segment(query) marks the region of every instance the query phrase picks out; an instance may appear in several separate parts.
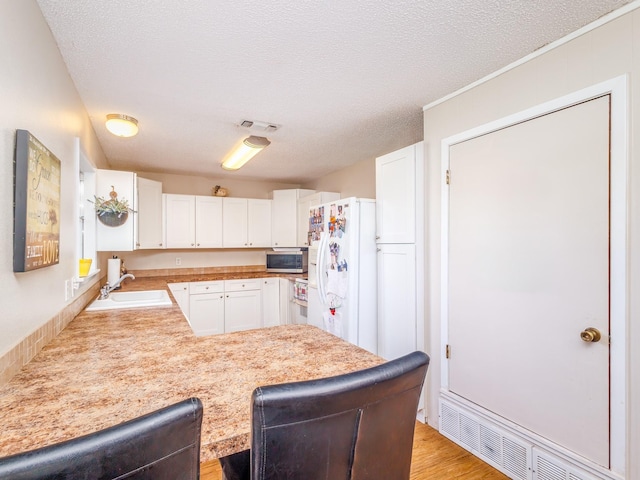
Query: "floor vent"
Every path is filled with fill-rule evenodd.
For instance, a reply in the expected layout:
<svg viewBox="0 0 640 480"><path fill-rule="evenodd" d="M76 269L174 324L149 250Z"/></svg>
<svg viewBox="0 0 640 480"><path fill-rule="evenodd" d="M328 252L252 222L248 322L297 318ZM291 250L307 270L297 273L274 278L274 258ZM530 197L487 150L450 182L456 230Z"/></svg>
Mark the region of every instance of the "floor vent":
<svg viewBox="0 0 640 480"><path fill-rule="evenodd" d="M523 478L527 478L528 472L528 467L527 456L529 452L528 447L511 440L508 438L502 437L503 453L503 467L505 471L513 473L514 477L519 479Z"/></svg>
<svg viewBox="0 0 640 480"><path fill-rule="evenodd" d="M472 408L440 398L440 433L515 480L606 480L614 477L593 475L584 470L577 464L550 453L549 446L535 445L495 421L475 412Z"/></svg>
<svg viewBox="0 0 640 480"><path fill-rule="evenodd" d="M477 417L470 412L457 406L441 400L440 407L440 432L477 456L515 480L529 480L531 446L507 434L495 425Z"/></svg>
<svg viewBox="0 0 640 480"><path fill-rule="evenodd" d="M567 480L567 474L566 470L559 466L551 462L547 459L543 457L538 456L536 463L536 473L535 478L538 480Z"/></svg>
<svg viewBox="0 0 640 480"><path fill-rule="evenodd" d="M445 432L452 438L459 439L460 435L459 415L457 411L445 403L441 403L440 424L440 428L441 432Z"/></svg>
<svg viewBox="0 0 640 480"><path fill-rule="evenodd" d="M533 451L534 463L535 467L533 479L536 480L600 480L606 477L600 477L594 476L582 470L575 466L564 461L556 456L534 447Z"/></svg>
<svg viewBox="0 0 640 480"><path fill-rule="evenodd" d="M469 449L474 450L479 450L479 423L468 416L461 413L459 417L460 421L460 441L466 445Z"/></svg>

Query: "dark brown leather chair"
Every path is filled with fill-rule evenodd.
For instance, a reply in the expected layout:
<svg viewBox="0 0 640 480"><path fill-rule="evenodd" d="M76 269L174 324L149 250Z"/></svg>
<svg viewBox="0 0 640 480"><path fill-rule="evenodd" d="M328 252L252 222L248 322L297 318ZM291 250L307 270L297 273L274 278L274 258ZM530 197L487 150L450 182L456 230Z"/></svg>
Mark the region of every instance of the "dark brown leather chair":
<svg viewBox="0 0 640 480"><path fill-rule="evenodd" d="M225 479L249 478L253 480L318 479L404 480L409 478L417 408L429 361L429 356L422 352L415 352L372 368L348 374L317 380L260 387L255 390L252 397L252 423L251 450L221 459Z"/></svg>
<svg viewBox="0 0 640 480"><path fill-rule="evenodd" d="M203 407L199 399L191 398L121 424L80 437L41 448L0 459L0 480L86 479L185 480L195 480L199 479L200 455L200 437Z"/></svg>

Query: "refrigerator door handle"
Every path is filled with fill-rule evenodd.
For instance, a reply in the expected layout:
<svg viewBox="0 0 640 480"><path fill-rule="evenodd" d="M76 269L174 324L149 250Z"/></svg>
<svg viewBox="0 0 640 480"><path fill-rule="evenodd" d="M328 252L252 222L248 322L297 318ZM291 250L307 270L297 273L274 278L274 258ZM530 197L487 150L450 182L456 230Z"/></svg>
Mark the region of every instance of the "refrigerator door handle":
<svg viewBox="0 0 640 480"><path fill-rule="evenodd" d="M325 263L326 259L326 253L328 241L328 235L324 232L321 236L319 245L318 250L318 262L316 268L316 277L319 296L322 304L327 304L326 289L325 291L326 286L324 280L326 265Z"/></svg>

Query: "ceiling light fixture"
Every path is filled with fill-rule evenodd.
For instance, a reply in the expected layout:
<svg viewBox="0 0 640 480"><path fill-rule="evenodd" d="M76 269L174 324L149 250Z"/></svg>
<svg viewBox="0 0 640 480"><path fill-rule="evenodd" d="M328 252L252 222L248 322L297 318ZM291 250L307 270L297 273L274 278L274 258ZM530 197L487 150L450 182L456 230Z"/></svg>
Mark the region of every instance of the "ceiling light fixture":
<svg viewBox="0 0 640 480"><path fill-rule="evenodd" d="M249 136L242 141L227 157L222 164L222 168L229 170L236 170L240 168L250 160L254 156L271 143L267 138L258 136Z"/></svg>
<svg viewBox="0 0 640 480"><path fill-rule="evenodd" d="M138 122L136 118L121 114L108 114L106 117L106 129L113 134L120 137L130 137L135 136L138 132Z"/></svg>

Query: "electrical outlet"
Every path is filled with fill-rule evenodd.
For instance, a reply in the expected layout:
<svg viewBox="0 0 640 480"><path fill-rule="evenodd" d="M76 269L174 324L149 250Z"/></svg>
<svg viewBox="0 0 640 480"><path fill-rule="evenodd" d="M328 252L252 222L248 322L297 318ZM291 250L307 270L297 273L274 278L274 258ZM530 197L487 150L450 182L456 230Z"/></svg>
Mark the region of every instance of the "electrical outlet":
<svg viewBox="0 0 640 480"><path fill-rule="evenodd" d="M75 297L75 293L78 288L79 288L79 285L73 276L69 281L70 288L70 297L73 298Z"/></svg>
<svg viewBox="0 0 640 480"><path fill-rule="evenodd" d="M176 257L175 262L176 266L180 266L181 264L181 259L180 257Z"/></svg>

